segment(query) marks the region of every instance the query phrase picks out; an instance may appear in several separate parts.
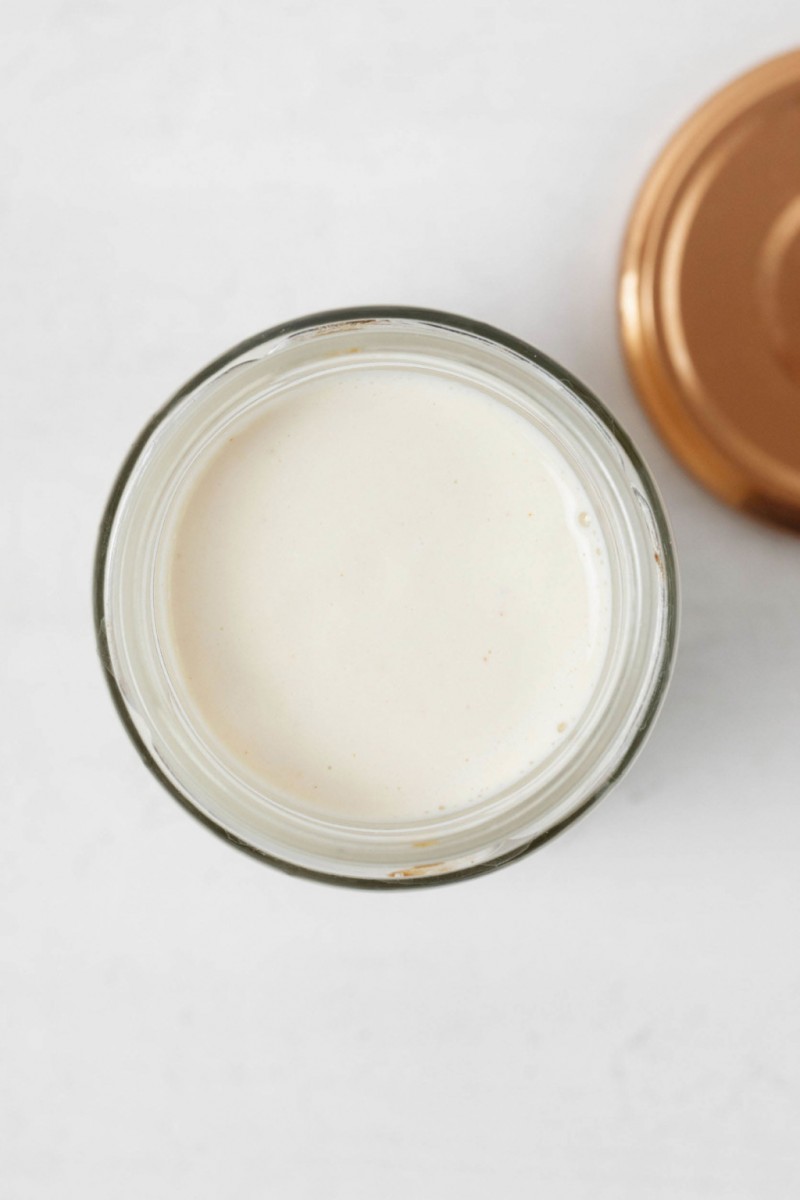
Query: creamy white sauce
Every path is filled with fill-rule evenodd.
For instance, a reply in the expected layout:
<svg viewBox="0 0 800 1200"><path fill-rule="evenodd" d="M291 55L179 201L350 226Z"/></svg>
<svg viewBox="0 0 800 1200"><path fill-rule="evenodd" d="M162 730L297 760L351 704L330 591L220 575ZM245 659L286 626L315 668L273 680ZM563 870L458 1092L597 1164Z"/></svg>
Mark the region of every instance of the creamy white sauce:
<svg viewBox="0 0 800 1200"><path fill-rule="evenodd" d="M600 677L609 639L611 592L606 553L597 517L575 474L556 447L521 415L476 387L430 372L402 368L354 367L303 384L263 406L201 463L188 487L166 543L167 619L163 637L187 706L225 757L264 789L300 806L351 819L406 821L459 809L517 782L555 750L583 714Z"/></svg>

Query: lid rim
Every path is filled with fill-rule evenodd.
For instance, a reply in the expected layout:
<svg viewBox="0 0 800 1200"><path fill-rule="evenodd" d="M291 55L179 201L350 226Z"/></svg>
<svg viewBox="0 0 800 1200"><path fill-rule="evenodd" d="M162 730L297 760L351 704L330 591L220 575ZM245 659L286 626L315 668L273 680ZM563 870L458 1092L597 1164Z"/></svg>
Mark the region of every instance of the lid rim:
<svg viewBox="0 0 800 1200"><path fill-rule="evenodd" d="M675 457L707 488L719 498L737 508L800 530L800 486L787 486L785 478L771 478L751 462L744 462L722 439L716 440L692 410L691 396L673 370L672 352L665 334L659 309L659 291L664 269L663 254L680 201L700 166L707 161L720 137L757 105L778 97L787 87L800 88L800 48L758 65L711 96L675 132L652 165L636 198L623 241L618 278L618 315L620 339L628 374L649 418Z"/></svg>

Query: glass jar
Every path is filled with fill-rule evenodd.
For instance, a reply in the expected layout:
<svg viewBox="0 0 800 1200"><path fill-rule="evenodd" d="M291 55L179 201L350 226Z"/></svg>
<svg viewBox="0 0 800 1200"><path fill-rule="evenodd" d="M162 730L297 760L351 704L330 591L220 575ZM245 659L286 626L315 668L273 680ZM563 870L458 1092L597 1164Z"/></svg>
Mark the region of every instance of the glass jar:
<svg viewBox="0 0 800 1200"><path fill-rule="evenodd" d="M227 840L286 870L332 881L365 886L411 886L465 878L513 861L562 830L598 800L629 766L648 733L664 695L675 650L678 606L676 568L668 522L652 479L626 434L599 401L567 371L528 345L493 328L449 314L408 308L379 307L333 311L290 322L241 343L195 376L156 415L137 440L121 470L102 521L95 568L95 621L100 655L119 715L145 763L175 798ZM482 387L531 422L559 448L593 503L608 551L611 583L611 636L602 675L580 720L552 754L513 786L460 809L411 822L348 820L296 807L259 786L218 753L185 705L165 641L163 565L159 555L167 522L193 463L224 437L242 414L323 373L361 370L365 365L421 368Z"/></svg>

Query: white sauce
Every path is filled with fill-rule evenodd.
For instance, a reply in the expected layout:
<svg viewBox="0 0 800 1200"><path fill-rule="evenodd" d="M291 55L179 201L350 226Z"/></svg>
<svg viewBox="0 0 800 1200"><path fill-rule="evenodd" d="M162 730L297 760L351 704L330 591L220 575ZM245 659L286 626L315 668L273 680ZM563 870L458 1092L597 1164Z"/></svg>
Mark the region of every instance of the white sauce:
<svg viewBox="0 0 800 1200"><path fill-rule="evenodd" d="M455 810L511 786L550 754L581 718L600 676L609 640L610 588L606 553L595 512L570 466L547 438L507 405L458 380L404 368L369 367L338 372L301 385L264 406L200 464L166 545L168 640L180 690L224 755L268 791L281 793L292 803L346 818L402 821Z"/></svg>

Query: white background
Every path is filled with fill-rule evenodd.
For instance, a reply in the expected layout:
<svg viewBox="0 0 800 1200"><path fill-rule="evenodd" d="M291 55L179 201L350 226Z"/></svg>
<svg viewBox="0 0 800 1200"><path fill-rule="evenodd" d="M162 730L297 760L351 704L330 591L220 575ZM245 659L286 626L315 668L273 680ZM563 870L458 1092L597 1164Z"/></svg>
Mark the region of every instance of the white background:
<svg viewBox="0 0 800 1200"><path fill-rule="evenodd" d="M798 0L574 0L240 3L5 0L0 41L2 304L2 721L0 1191L3 1200L306 1197L591 1200L794 1198L800 1185L800 543L718 506L672 462L636 405L624 373L615 330L615 272L624 221L647 166L678 122L727 78L798 39ZM400 894L363 894L288 878L230 849L182 812L139 764L113 711L94 656L89 582L96 525L119 462L144 421L189 374L242 337L281 320L326 307L381 301L441 307L489 321L539 345L585 379L628 426L655 470L675 524L685 589L681 659L669 700L647 750L623 784L581 824L521 864L469 884Z"/></svg>

